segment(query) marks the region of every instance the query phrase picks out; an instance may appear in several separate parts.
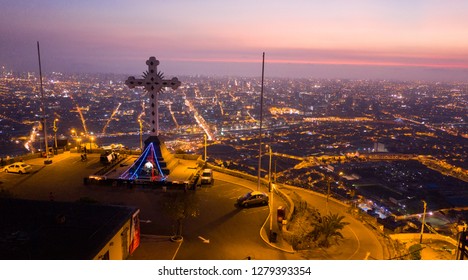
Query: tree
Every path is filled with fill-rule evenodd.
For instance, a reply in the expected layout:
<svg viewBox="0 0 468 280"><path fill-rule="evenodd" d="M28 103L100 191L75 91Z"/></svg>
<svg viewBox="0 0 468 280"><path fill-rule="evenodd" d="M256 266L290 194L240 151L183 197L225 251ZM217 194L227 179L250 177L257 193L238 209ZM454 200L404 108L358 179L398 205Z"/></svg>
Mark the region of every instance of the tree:
<svg viewBox="0 0 468 280"><path fill-rule="evenodd" d="M343 239L344 238L340 231L346 226L350 223L342 221L346 217L336 214L330 214L319 218L313 221L313 225L314 229L310 233L314 240L317 241L318 245L324 247L330 247L332 238L339 238Z"/></svg>
<svg viewBox="0 0 468 280"><path fill-rule="evenodd" d="M195 192L189 191L183 191L175 190L173 191L169 191L165 193L163 206L165 211L171 218L175 220L176 226L175 235L171 238L174 240L182 240L182 235L183 223L186 218L193 217L197 217L199 214L198 199L196 196Z"/></svg>

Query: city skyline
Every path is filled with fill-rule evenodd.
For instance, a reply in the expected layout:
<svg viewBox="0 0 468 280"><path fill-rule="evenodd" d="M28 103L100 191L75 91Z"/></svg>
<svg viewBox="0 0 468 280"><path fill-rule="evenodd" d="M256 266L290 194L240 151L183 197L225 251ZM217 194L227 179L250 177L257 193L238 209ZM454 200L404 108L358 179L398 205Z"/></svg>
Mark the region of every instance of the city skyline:
<svg viewBox="0 0 468 280"><path fill-rule="evenodd" d="M153 168L146 164L137 172L138 178L127 176L127 170L143 166L137 158L143 148L142 140L148 136L147 93L127 87L112 74L50 74L44 85L47 92L48 135L40 133L40 119L41 97L35 91L38 81L35 75L8 73L0 80L1 127L0 140L3 171L0 178L4 192L22 199L65 201L79 201L80 196L104 203L138 206L145 221L157 221L152 224L142 223L141 234L167 236L168 244L172 222L166 220L164 210L153 207L167 205L164 186L171 192L190 193L200 199L200 215L184 223L183 246L169 257L159 255L166 250L138 250L143 254L151 252L146 259L242 259L248 251L255 251L255 259L372 259L453 259L466 255L454 245L459 238L459 227L467 218L468 193L465 186L468 179L466 113L467 83L430 83L412 82L291 79L266 79L265 84L268 89L262 114L265 131L262 138L263 158L258 158L258 122L260 115L258 93L261 84L258 78L202 77L189 77L178 90L161 95L159 106L163 144L158 143L162 157L154 155L154 143L149 136L144 142L148 147L142 155ZM235 198L245 194L246 182L250 183L249 189L268 189L268 183L258 187L259 179L274 178L277 187L292 186L290 201L303 205L299 197L307 197L307 211L300 205L293 219L287 218L288 233L306 235L304 243L297 244L278 226L277 244L297 251L287 255L263 245L268 239L267 213L282 206L290 207L281 195L275 197L276 205L270 204L254 217L248 209L234 210ZM343 230L343 239L328 250L324 244L319 255L301 246L322 246L317 239L306 239L309 234L303 228L302 218L314 219L321 216L315 211L343 213L349 223ZM382 232L391 236L404 234L412 244L438 244L436 248L427 246L421 256L413 256L410 248L377 241ZM197 173L205 165L215 169L213 185L196 187ZM43 255L31 254L26 251L26 257L60 259L50 249ZM19 172L17 161L24 161L26 174L9 174ZM31 232L28 220L13 216L22 222L27 233ZM214 135L213 140L203 141L208 130ZM5 258L19 257L8 253L13 250L3 250ZM213 250L207 250L205 240L212 240ZM49 144L49 156L45 160L44 145ZM239 236L233 235L226 239L226 232L240 232ZM229 174L241 174L239 178L226 179ZM122 253L121 245L108 247ZM70 241L70 235L65 233L59 236ZM142 248L155 243L145 243L142 237ZM32 247L45 241L29 242ZM23 239L13 245L24 246ZM163 180L158 174L172 176ZM45 219L45 224L47 229L51 219ZM128 259L142 259L137 254ZM106 257L99 253L94 259ZM86 237L83 244L91 243Z"/></svg>
<svg viewBox="0 0 468 280"><path fill-rule="evenodd" d="M280 1L230 1L140 1L136 3L129 1L111 1L68 3L57 1L6 1L2 6L4 13L0 26L0 64L17 71L37 71L36 41L40 41L44 71L83 72L106 72L136 74L141 72L140 62L151 55L165 61L165 73L181 75L215 75L260 76L261 52L266 52L266 75L273 77L293 77L420 80L465 81L468 73L468 37L463 29L468 23L465 13L468 3L461 1L356 1L328 1L324 3L304 1L286 2Z"/></svg>

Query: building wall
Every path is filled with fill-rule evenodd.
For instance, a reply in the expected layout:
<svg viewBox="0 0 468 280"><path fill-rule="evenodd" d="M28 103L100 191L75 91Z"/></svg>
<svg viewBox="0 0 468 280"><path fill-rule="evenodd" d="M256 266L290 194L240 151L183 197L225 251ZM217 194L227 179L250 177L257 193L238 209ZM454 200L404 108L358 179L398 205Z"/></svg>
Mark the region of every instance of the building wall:
<svg viewBox="0 0 468 280"><path fill-rule="evenodd" d="M132 219L130 217L125 223L119 230L100 251L93 259L96 260L103 260L107 259L114 260L123 260L127 258L129 253L129 248L131 241L130 231Z"/></svg>

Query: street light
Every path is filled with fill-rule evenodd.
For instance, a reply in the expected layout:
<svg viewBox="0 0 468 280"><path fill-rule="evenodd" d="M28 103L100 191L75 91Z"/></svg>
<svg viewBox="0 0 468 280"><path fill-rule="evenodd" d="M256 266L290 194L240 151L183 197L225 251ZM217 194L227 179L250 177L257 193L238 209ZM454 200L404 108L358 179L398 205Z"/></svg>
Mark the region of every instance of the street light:
<svg viewBox="0 0 468 280"><path fill-rule="evenodd" d="M206 165L207 159L207 136L205 132L204 137L204 159Z"/></svg>
<svg viewBox="0 0 468 280"><path fill-rule="evenodd" d="M81 151L81 143L80 145L81 141L81 138L77 138L76 140L77 144L77 151Z"/></svg>
<svg viewBox="0 0 468 280"><path fill-rule="evenodd" d="M272 192L271 188L272 182L271 174L272 164L272 152L271 145L267 145L269 150L269 166L268 185L269 191Z"/></svg>
<svg viewBox="0 0 468 280"><path fill-rule="evenodd" d="M139 128L140 128L139 132L140 140L140 151L143 152L143 139L142 141L143 134L142 129L143 131L143 126L141 118L138 119L139 124Z"/></svg>
<svg viewBox="0 0 468 280"><path fill-rule="evenodd" d="M58 127L56 126L56 122L60 121L56 118L56 120L55 118L53 123L54 139L55 145L55 149L56 151L58 147L57 142L57 138L56 134L58 130Z"/></svg>
<svg viewBox="0 0 468 280"><path fill-rule="evenodd" d="M424 229L425 223L425 218L426 214L427 204L424 200L422 200L424 209L423 208L423 213L421 229L420 238L420 245L422 242Z"/></svg>
<svg viewBox="0 0 468 280"><path fill-rule="evenodd" d="M344 185L343 184L342 178L344 174L343 172L339 172L339 187Z"/></svg>
<svg viewBox="0 0 468 280"><path fill-rule="evenodd" d="M92 153L92 148L93 144L94 136L91 136L90 139L90 153Z"/></svg>
<svg viewBox="0 0 468 280"><path fill-rule="evenodd" d="M76 141L75 144L76 149L78 144L77 137L77 133L75 129L73 127L70 131L71 135L71 139L75 140ZM69 144L70 145L71 145L70 141Z"/></svg>

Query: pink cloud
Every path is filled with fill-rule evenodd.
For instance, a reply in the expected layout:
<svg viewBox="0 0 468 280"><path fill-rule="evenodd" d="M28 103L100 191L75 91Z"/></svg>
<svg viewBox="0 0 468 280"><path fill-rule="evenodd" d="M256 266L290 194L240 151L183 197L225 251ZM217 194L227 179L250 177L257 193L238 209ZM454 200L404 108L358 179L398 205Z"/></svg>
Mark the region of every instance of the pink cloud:
<svg viewBox="0 0 468 280"><path fill-rule="evenodd" d="M293 50L285 50L277 50L267 51L267 61L270 63L293 64L345 65L384 66L419 67L444 68L455 68L468 69L468 55L440 55L426 54L411 54L369 51L337 50ZM257 51L248 50L240 51L234 51L230 50L222 51L212 51L207 50L191 52L189 55L167 57L173 61L202 62L219 62L248 63L259 62L261 59L261 50Z"/></svg>

